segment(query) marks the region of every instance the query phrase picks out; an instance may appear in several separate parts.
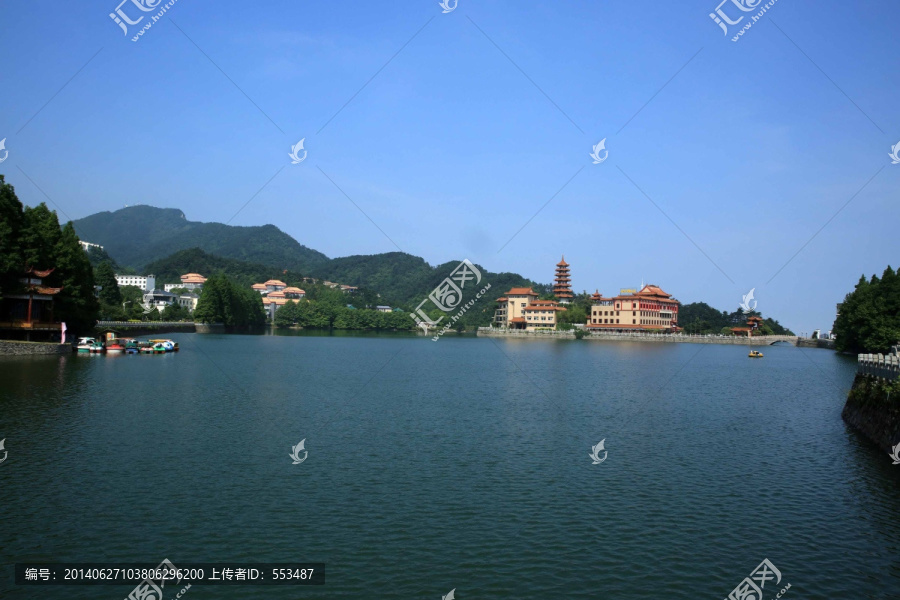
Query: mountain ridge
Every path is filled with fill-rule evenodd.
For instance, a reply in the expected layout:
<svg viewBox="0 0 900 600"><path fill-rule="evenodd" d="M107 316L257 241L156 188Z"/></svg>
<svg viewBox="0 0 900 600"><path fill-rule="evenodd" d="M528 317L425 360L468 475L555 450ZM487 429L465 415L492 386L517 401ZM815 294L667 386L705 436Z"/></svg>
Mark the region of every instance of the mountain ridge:
<svg viewBox="0 0 900 600"><path fill-rule="evenodd" d="M101 245L119 265L140 269L153 261L162 259L178 251L197 248L218 256L285 269L306 272L330 259L324 254L301 244L293 237L271 224L259 226L238 226L211 222L189 221L181 209L152 207L148 205L140 205L97 213L71 222L82 240Z"/></svg>

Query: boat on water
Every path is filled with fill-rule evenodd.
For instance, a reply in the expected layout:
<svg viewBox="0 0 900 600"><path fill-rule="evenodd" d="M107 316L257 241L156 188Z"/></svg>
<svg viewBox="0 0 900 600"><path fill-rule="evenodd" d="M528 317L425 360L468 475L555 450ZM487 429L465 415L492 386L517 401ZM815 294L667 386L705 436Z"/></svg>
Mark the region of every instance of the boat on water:
<svg viewBox="0 0 900 600"><path fill-rule="evenodd" d="M138 348L140 353L149 354L154 352L154 344L147 342L138 342Z"/></svg>
<svg viewBox="0 0 900 600"><path fill-rule="evenodd" d="M102 340L94 339L92 344L90 345L89 350L90 353L103 353L107 350Z"/></svg>
<svg viewBox="0 0 900 600"><path fill-rule="evenodd" d="M177 342L175 342L169 339L151 339L149 343L156 344L161 344L166 352L177 352L179 349Z"/></svg>
<svg viewBox="0 0 900 600"><path fill-rule="evenodd" d="M749 352L748 357L753 358L761 358L765 355L759 351L753 350Z"/></svg>
<svg viewBox="0 0 900 600"><path fill-rule="evenodd" d="M129 338L124 340L125 354L138 354L139 350L139 343L137 339Z"/></svg>
<svg viewBox="0 0 900 600"><path fill-rule="evenodd" d="M124 341L118 338L116 332L107 332L106 337L106 349L107 353L115 353L119 354L125 352L125 348Z"/></svg>
<svg viewBox="0 0 900 600"><path fill-rule="evenodd" d="M83 352L85 353L90 352L90 349L96 340L92 337L81 337L77 339L76 348L77 352Z"/></svg>

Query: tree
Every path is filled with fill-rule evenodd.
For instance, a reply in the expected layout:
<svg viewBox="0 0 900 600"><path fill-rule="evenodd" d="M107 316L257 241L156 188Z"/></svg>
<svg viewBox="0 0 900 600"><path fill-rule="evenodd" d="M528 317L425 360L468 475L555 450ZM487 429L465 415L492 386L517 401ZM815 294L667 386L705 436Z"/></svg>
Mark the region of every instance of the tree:
<svg viewBox="0 0 900 600"><path fill-rule="evenodd" d="M99 298L101 303L109 305L120 306L123 300L115 275L112 265L108 262L103 262L97 268L95 272L95 279L96 285L100 287Z"/></svg>
<svg viewBox="0 0 900 600"><path fill-rule="evenodd" d="M849 293L842 304L833 329L836 339L836 349L843 352L860 353L887 353L893 345L900 341L900 300L897 296L900 291L900 283L897 275L889 265L880 279L874 275L868 281L862 275L853 292Z"/></svg>
<svg viewBox="0 0 900 600"><path fill-rule="evenodd" d="M97 320L99 309L99 303L95 295L93 270L86 254L80 244L74 228L71 222L63 226L52 252L55 256L53 263L55 270L48 282L51 286L62 287L62 291L55 298L55 318L66 323L70 332L74 334L91 331Z"/></svg>
<svg viewBox="0 0 900 600"><path fill-rule="evenodd" d="M16 196L12 185L5 183L4 175L0 175L0 295L4 291L15 285L24 265L19 237L22 228L23 212L23 206Z"/></svg>
<svg viewBox="0 0 900 600"><path fill-rule="evenodd" d="M209 277L204 286L193 315L195 321L207 323L222 323L228 326L240 327L265 324L266 317L261 298L258 293L248 288L238 285L223 274L217 274Z"/></svg>

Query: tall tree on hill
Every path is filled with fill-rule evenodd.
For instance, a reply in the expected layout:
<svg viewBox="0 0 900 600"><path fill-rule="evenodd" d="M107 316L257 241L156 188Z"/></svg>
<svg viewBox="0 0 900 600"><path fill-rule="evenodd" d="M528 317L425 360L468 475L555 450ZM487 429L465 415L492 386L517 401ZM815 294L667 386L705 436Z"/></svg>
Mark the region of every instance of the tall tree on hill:
<svg viewBox="0 0 900 600"><path fill-rule="evenodd" d="M76 334L89 331L96 323L100 303L95 296L93 270L89 260L80 243L72 224L68 222L61 230L53 250L54 257L53 262L56 269L52 275L51 284L63 288L56 298L56 318L67 323L69 330Z"/></svg>
<svg viewBox="0 0 900 600"><path fill-rule="evenodd" d="M841 306L839 315L834 326L837 350L856 353L864 352L885 353L900 340L900 299L897 295L900 291L900 278L889 265L880 279L874 275L868 281L862 276L855 287L854 291L848 294Z"/></svg>
<svg viewBox="0 0 900 600"><path fill-rule="evenodd" d="M23 206L16 196L12 185L5 183L4 175L0 175L0 295L17 281L24 263L20 251L19 234L22 228Z"/></svg>
<svg viewBox="0 0 900 600"><path fill-rule="evenodd" d="M49 210L44 202L34 207L25 207L23 215L23 224L20 234L20 241L25 265L39 269L47 269L55 266L55 248L61 234L59 224L56 213Z"/></svg>
<svg viewBox="0 0 900 600"><path fill-rule="evenodd" d="M96 281L96 285L100 287L99 298L102 303L113 306L120 306L122 302L122 298L112 265L108 262L102 262L97 268L95 273Z"/></svg>

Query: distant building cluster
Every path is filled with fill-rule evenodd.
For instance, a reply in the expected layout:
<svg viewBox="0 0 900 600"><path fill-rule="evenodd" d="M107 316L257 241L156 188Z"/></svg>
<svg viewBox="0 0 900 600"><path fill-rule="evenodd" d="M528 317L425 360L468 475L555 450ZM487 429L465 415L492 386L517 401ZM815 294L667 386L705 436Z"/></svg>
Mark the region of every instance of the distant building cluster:
<svg viewBox="0 0 900 600"><path fill-rule="evenodd" d="M196 273L190 273L180 276L181 282L174 284L164 284L164 290L168 292L169 291L180 288L193 291L198 290L202 290L203 285L207 279L201 275Z"/></svg>
<svg viewBox="0 0 900 600"><path fill-rule="evenodd" d="M296 303L305 298L306 292L298 287L288 286L285 282L275 279L271 279L263 283L252 284L252 289L258 292L263 296L262 301L265 309L270 319L274 319L274 315L277 308L284 305L290 301Z"/></svg>
<svg viewBox="0 0 900 600"><path fill-rule="evenodd" d="M130 285L138 287L145 292L142 299L145 309L156 309L161 312L170 306L179 306L185 308L192 313L196 308L203 285L206 281L205 277L197 273L190 273L180 276L181 283L173 284L165 284L163 289L156 289L156 279L154 275L122 275L116 274L116 279L119 286ZM176 289L183 289L189 291L180 294L172 292Z"/></svg>
<svg viewBox="0 0 900 600"><path fill-rule="evenodd" d="M632 331L654 331L677 332L678 301L656 285L648 284L637 290L621 290L618 296L606 298L597 290L590 298L590 315L585 324L575 326L591 330L604 330L621 332ZM558 329L560 313L574 301L575 295L571 286L570 266L564 258L556 265L552 299L539 300L539 295L531 288L512 288L502 297L497 299L498 305L495 311L493 325L501 328L527 330Z"/></svg>

